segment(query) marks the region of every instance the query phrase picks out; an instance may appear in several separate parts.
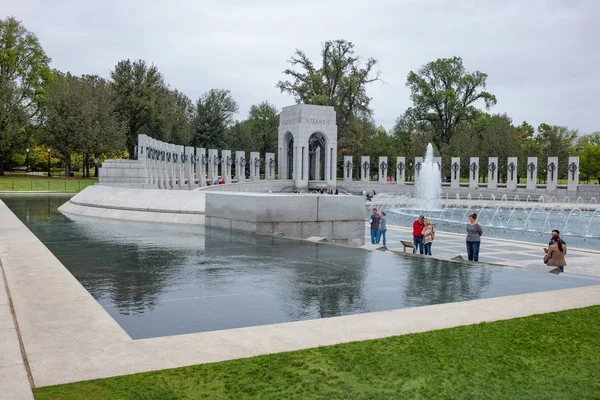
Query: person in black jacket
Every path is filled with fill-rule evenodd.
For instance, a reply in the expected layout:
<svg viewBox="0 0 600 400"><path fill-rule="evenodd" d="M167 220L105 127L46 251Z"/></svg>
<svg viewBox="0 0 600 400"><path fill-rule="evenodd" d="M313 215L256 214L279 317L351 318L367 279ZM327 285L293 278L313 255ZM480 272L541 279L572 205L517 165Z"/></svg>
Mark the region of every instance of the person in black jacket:
<svg viewBox="0 0 600 400"><path fill-rule="evenodd" d="M566 245L566 243L560 236L560 231L558 230L553 230L552 233L552 237L550 241L548 246L550 247L554 242L555 244L554 237L557 236L558 238L558 243L559 241L562 245ZM544 252L546 253L548 252L548 248L544 248Z"/></svg>
<svg viewBox="0 0 600 400"><path fill-rule="evenodd" d="M370 221L371 239L372 244L376 244L377 243L377 239L379 235L380 224L381 218L379 214L377 213L377 209L373 207Z"/></svg>

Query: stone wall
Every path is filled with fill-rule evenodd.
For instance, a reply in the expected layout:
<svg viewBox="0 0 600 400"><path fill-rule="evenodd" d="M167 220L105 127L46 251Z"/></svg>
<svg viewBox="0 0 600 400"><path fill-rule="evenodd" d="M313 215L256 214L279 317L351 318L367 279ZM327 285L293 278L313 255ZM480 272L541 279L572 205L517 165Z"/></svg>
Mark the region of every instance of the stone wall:
<svg viewBox="0 0 600 400"><path fill-rule="evenodd" d="M215 192L206 192L206 203L205 220L207 226L222 229L263 234L281 234L286 237L305 239L311 237L322 237L333 242L346 243L360 245L364 245L365 204L362 196L343 196L300 194L219 193Z"/></svg>
<svg viewBox="0 0 600 400"><path fill-rule="evenodd" d="M117 185L140 186L146 183L147 173L142 163L138 160L105 160L99 170L99 183L110 185Z"/></svg>
<svg viewBox="0 0 600 400"><path fill-rule="evenodd" d="M262 193L271 192L275 193L286 192L291 193L294 189L294 185L293 180L262 180L260 181L248 182L219 185L215 185L199 188L194 190L200 191L221 192L225 191L230 192L253 192Z"/></svg>

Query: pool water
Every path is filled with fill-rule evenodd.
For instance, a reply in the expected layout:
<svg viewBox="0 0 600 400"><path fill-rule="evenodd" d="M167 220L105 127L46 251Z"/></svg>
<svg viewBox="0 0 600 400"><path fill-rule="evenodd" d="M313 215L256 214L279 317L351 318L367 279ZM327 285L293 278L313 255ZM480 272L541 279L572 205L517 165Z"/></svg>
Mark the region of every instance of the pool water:
<svg viewBox="0 0 600 400"><path fill-rule="evenodd" d="M55 211L67 199L54 197L3 198L10 208L51 251L133 339L280 323L486 298L600 284L600 279L578 276L543 274L510 267L496 267L485 265L466 265L419 257L319 244L194 227L86 219L73 221Z"/></svg>

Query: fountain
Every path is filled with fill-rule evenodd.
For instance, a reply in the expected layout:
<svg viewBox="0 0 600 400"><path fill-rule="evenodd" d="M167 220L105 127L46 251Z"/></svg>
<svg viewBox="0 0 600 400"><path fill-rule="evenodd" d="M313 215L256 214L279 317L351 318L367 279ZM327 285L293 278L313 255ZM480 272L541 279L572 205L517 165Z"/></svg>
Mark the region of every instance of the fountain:
<svg viewBox="0 0 600 400"><path fill-rule="evenodd" d="M438 164L434 160L433 146L430 142L427 146L426 155L420 170L416 185L416 192L422 209L427 210L435 210L440 209L441 191L441 172Z"/></svg>
<svg viewBox="0 0 600 400"><path fill-rule="evenodd" d="M600 246L600 210L596 199L584 204L581 199L576 206L566 198L564 203L557 202L555 198L550 202L539 201L534 203L525 201L521 202L508 200L504 194L501 201L497 201L492 195L489 200L473 196L458 200L451 197L445 200L441 200L438 208L428 210L423 207L423 200L409 194L381 193L372 201L380 208L388 213L388 225L410 226L415 217L422 214L436 223L439 230L462 233L466 224L470 213L475 212L479 215L478 221L486 230L486 236L533 241L545 241L548 234L554 229L559 229L564 237L577 237L586 242L586 246Z"/></svg>

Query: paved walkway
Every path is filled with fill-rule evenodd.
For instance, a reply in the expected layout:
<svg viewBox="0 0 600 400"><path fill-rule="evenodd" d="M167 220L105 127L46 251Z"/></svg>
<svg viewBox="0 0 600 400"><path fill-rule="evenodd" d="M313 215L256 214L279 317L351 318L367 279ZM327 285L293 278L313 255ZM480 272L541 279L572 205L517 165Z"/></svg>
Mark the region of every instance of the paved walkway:
<svg viewBox="0 0 600 400"><path fill-rule="evenodd" d="M16 400L27 399L33 399L30 383L28 379L24 361L22 355L16 327L15 326L3 268L0 263L0 399L12 399Z"/></svg>
<svg viewBox="0 0 600 400"><path fill-rule="evenodd" d="M550 269L543 264L544 253L542 248L547 247L548 243L533 243L493 238L482 236L479 261L490 263L514 266L532 270L545 271ZM600 277L600 250L590 250L567 247L567 266L564 273L570 273ZM436 231L436 238L433 243L432 248L433 257L448 260L460 255L466 260L467 256L465 241L465 235L461 234ZM396 251L404 251L400 240L412 242L412 229L408 228L388 225L387 234L387 248ZM375 249L381 246L371 246L369 226L367 224L365 248Z"/></svg>

